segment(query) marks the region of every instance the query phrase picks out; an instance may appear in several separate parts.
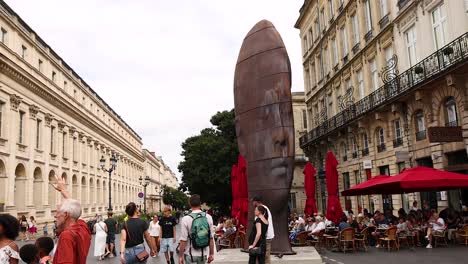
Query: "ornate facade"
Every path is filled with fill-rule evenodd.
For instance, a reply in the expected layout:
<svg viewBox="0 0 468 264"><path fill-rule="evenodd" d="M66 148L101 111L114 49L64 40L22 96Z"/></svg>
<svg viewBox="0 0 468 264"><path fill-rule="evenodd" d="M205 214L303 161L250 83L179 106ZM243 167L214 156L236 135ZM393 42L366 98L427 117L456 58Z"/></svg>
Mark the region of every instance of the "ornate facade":
<svg viewBox="0 0 468 264"><path fill-rule="evenodd" d="M33 215L40 221L51 221L58 201L60 197L51 186L57 176L65 177L71 195L82 202L83 218L106 212L108 207L109 174L101 169L99 162L102 156L106 159L106 168L110 168L109 161L110 157L113 153L118 159L117 166L112 175L111 186L113 211L122 212L129 201L136 201L137 193L143 189L138 182L139 176L145 176L145 156L142 150L142 138L94 92L78 74L72 69L12 10L2 1L0 5L0 212L5 212L15 215Z"/></svg>
<svg viewBox="0 0 468 264"><path fill-rule="evenodd" d="M302 42L305 88L308 120L310 129L300 140L301 147L319 171L317 188L319 207L325 211L326 191L324 179L324 160L327 151L333 151L339 161L339 185L341 191L379 174L395 175L402 169L418 165L459 172L468 174L468 112L466 107L468 98L467 58L468 52L468 22L466 1L428 0L359 0L305 0L296 24L299 29ZM363 208L374 210L408 208L412 200L428 202L432 208L440 209L448 206L461 210L468 202L468 190L456 190L445 192L381 196L377 195L361 197L340 197L344 208L357 211ZM450 134L449 139L438 136Z"/></svg>

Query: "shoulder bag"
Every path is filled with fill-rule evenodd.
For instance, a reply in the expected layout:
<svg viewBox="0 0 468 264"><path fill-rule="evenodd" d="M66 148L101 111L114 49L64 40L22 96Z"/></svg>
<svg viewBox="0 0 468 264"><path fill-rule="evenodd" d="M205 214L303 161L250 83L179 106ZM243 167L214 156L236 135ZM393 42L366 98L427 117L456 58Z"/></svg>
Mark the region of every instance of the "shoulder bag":
<svg viewBox="0 0 468 264"><path fill-rule="evenodd" d="M136 254L136 256L135 256L139 262L143 262L147 260L149 257L149 253L145 250L147 249L142 249L144 250ZM132 240L131 236L130 235L130 231L129 233L127 222L125 222L126 232L129 239Z"/></svg>

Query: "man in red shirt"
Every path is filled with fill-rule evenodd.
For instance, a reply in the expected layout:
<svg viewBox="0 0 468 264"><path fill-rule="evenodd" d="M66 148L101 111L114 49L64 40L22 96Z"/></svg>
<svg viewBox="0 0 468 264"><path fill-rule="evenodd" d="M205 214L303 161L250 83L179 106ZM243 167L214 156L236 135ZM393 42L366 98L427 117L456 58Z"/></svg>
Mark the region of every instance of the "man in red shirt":
<svg viewBox="0 0 468 264"><path fill-rule="evenodd" d="M57 184L54 188L61 193L64 199L62 201L57 207L55 217L57 224L57 233L59 237L53 261L56 264L85 264L91 242L91 234L89 229L85 222L79 218L81 215L81 205L79 201L69 198L70 196L66 189L64 178L58 179L57 177Z"/></svg>

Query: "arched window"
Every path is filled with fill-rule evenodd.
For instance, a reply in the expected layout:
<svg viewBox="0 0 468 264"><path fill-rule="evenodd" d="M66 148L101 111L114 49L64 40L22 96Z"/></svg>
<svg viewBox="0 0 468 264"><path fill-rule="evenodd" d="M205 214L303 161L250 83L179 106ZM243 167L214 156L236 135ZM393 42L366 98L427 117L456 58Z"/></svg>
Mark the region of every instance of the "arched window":
<svg viewBox="0 0 468 264"><path fill-rule="evenodd" d="M452 96L448 98L445 103L445 108L446 126L452 127L450 126L458 126L457 113L456 107L456 103L454 97L453 98Z"/></svg>
<svg viewBox="0 0 468 264"><path fill-rule="evenodd" d="M367 156L369 153L369 142L368 138L367 133L363 133L362 136L362 147L363 145L362 154L363 156Z"/></svg>
<svg viewBox="0 0 468 264"><path fill-rule="evenodd" d="M378 152L382 152L386 150L385 141L384 129L383 128L379 128L377 132L377 150Z"/></svg>
<svg viewBox="0 0 468 264"><path fill-rule="evenodd" d="M415 123L416 135L416 139L417 141L422 140L426 138L426 132L424 116L423 111L419 110L415 115Z"/></svg>
<svg viewBox="0 0 468 264"><path fill-rule="evenodd" d="M358 157L358 146L357 142L356 137L353 136L352 141L352 147L353 153L352 151L352 156L354 159Z"/></svg>

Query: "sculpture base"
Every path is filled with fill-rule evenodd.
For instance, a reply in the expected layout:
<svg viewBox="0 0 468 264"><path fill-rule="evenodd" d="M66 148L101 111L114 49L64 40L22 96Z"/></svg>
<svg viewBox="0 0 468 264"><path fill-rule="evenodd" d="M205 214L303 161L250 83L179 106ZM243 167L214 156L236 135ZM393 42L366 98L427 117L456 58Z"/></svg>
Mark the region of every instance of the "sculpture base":
<svg viewBox="0 0 468 264"><path fill-rule="evenodd" d="M284 255L281 259L275 256L271 256L271 263L282 264L323 264L321 257L315 249L314 247L296 247L292 249L298 254L292 255ZM243 264L248 263L249 255L243 252L239 249L224 249L216 253L215 260L211 263L218 264Z"/></svg>

